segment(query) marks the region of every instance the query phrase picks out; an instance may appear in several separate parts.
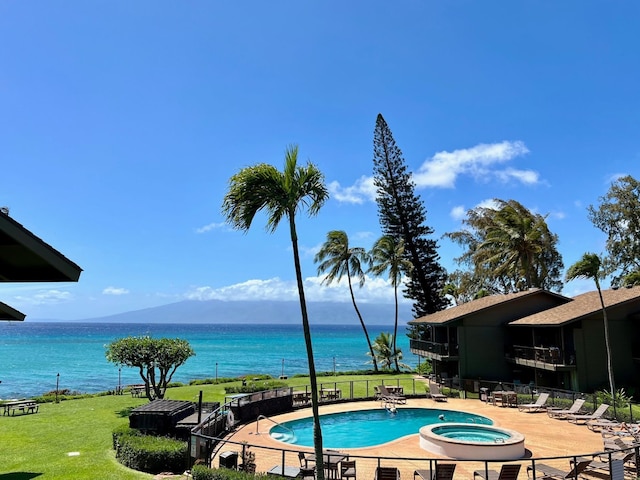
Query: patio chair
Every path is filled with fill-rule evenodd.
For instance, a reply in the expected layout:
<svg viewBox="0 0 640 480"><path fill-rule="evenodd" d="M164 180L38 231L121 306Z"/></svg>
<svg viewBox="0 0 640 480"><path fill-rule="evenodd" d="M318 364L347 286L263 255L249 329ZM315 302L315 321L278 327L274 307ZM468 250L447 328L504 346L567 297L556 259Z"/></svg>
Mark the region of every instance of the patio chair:
<svg viewBox="0 0 640 480"><path fill-rule="evenodd" d="M591 459L580 459L577 463L573 465L569 472L541 463L536 463L527 467L527 476L529 477L530 473L534 471L534 478L540 478L542 477L556 479L566 479L568 480L578 478L579 475L584 472L592 461Z"/></svg>
<svg viewBox="0 0 640 480"><path fill-rule="evenodd" d="M356 461L352 460L343 460L340 465L340 479L356 479Z"/></svg>
<svg viewBox="0 0 640 480"><path fill-rule="evenodd" d="M377 467L375 471L375 475L374 480L400 480L400 472L398 468L394 467Z"/></svg>
<svg viewBox="0 0 640 480"><path fill-rule="evenodd" d="M587 421L599 419L606 411L609 407L609 405L603 403L591 414L580 415L576 414L569 415L566 417L569 422L577 424L585 424Z"/></svg>
<svg viewBox="0 0 640 480"><path fill-rule="evenodd" d="M520 464L503 464L499 472L495 470L478 470L474 471L474 480L477 476L485 480L516 480L518 476L521 466Z"/></svg>
<svg viewBox="0 0 640 480"><path fill-rule="evenodd" d="M414 479L419 476L423 480L452 480L456 465L455 463L437 463L435 467L435 473L431 469L419 470L414 470Z"/></svg>
<svg viewBox="0 0 640 480"><path fill-rule="evenodd" d="M300 471L299 475L297 478L300 480L315 480L315 468L301 468Z"/></svg>
<svg viewBox="0 0 640 480"><path fill-rule="evenodd" d="M406 397L397 394L393 394L389 392L386 386L380 385L378 388L380 392L381 396L381 401L386 403L399 404L406 404Z"/></svg>
<svg viewBox="0 0 640 480"><path fill-rule="evenodd" d="M298 452L298 457L300 462L300 466L302 470L304 468L309 468L309 463L315 463L315 460L312 460L308 458L304 452Z"/></svg>
<svg viewBox="0 0 640 480"><path fill-rule="evenodd" d="M585 402L585 399L576 399L569 409L558 409L548 408L547 411L549 417L561 419L566 419L567 415L577 414L580 410Z"/></svg>
<svg viewBox="0 0 640 480"><path fill-rule="evenodd" d="M543 392L537 398L536 402L523 404L518 405L519 411L536 412L546 410L546 403L549 397L549 393Z"/></svg>
<svg viewBox="0 0 640 480"><path fill-rule="evenodd" d="M428 396L434 400L438 402L446 402L448 401L448 397L446 395L442 394L439 385L435 383L430 382L429 385L429 389Z"/></svg>

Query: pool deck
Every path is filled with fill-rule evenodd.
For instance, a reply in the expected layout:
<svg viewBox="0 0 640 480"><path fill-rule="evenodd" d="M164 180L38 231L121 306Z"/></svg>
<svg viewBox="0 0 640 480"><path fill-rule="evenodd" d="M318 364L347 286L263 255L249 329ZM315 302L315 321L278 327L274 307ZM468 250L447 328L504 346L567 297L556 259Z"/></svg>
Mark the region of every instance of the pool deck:
<svg viewBox="0 0 640 480"><path fill-rule="evenodd" d="M602 434L593 432L584 425L577 425L561 420L549 418L545 412L529 413L520 411L516 408L501 407L475 400L450 399L446 402L437 402L426 398L408 399L407 405L398 405L398 410L409 407L434 408L445 410L457 410L485 416L493 420L496 426L518 431L525 436L526 458L533 458L575 455L603 451ZM419 437L417 433L388 443L371 447L352 449L340 449L341 452L356 455L391 458L444 458L422 449L419 444ZM263 419L238 428L226 438L239 442L245 441L252 445L297 450L311 451L312 449L285 444L271 438L268 433L274 423ZM371 400L320 406L320 414L324 414L375 408L383 408L378 401ZM282 464L282 455L277 452L255 448L257 472L267 471L275 465ZM400 468L403 480L412 479L414 470L428 468L428 462L419 463L399 460L396 465L390 460L384 460L383 466L396 466ZM484 463L459 461L454 478L473 478L473 471L484 467ZM358 479L372 480L377 461L356 458L358 465ZM270 417L273 421L280 422L311 416L311 408L305 408L286 414ZM288 465L298 465L298 459L289 453L284 462ZM567 459L554 463L559 468L569 471ZM526 467L522 466L519 478L526 478ZM491 468L498 468L500 464L494 464ZM552 460L543 462L554 465Z"/></svg>

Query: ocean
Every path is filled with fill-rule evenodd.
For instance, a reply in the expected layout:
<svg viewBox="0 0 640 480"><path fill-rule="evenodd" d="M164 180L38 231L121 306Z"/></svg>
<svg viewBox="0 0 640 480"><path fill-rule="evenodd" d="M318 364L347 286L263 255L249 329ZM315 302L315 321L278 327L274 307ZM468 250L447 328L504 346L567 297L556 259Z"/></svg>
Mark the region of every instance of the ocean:
<svg viewBox="0 0 640 480"><path fill-rule="evenodd" d="M196 354L177 370L172 380L185 383L195 379L233 377L249 374L291 375L308 372L302 325L202 324L158 324L0 322L0 399L28 397L39 395L57 388L87 393L94 393L115 389L119 382L123 385L143 383L136 368L119 367L109 362L105 358L106 345L120 337L147 335L154 337L180 338L188 341ZM311 325L315 364L317 372L336 371L362 370L370 368L367 343L361 325ZM417 366L417 357L409 353L409 342L405 325L398 327L398 347L402 349L404 356L403 362L411 366ZM393 332L393 326L372 325L367 327L372 341L381 332Z"/></svg>

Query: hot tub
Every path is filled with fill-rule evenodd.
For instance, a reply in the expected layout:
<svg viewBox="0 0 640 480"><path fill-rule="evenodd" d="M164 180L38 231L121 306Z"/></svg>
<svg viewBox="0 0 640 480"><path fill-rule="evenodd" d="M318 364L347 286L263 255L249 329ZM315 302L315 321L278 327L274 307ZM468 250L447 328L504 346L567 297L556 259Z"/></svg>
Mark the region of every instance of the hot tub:
<svg viewBox="0 0 640 480"><path fill-rule="evenodd" d="M433 453L455 459L502 460L509 460L522 458L525 454L524 436L516 431L487 425L458 423L446 423L423 426L419 431L420 443L421 448Z"/></svg>

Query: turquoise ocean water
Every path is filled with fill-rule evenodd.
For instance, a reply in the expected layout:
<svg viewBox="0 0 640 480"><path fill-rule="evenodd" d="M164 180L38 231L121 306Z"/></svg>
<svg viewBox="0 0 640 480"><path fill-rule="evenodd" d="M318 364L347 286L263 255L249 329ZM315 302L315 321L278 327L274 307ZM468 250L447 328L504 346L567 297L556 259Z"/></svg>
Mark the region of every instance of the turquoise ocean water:
<svg viewBox="0 0 640 480"><path fill-rule="evenodd" d="M112 341L126 336L150 335L154 337L182 338L189 341L196 354L177 370L173 380L183 382L195 379L218 377L236 377L241 375L263 373L278 377L283 373L288 376L308 371L302 328L298 325L162 324L0 322L0 399L28 397L56 389L57 381L60 389L91 393L112 390L118 385L119 377L122 385L142 382L136 369L124 368L119 372L118 367L106 361L105 346ZM316 371L332 371L335 363L337 371L370 369L367 343L360 325L311 325ZM399 326L398 345L404 353L404 363L414 367L418 358L409 353L409 344L405 326ZM393 332L393 326L372 325L368 329L372 340L381 332Z"/></svg>

